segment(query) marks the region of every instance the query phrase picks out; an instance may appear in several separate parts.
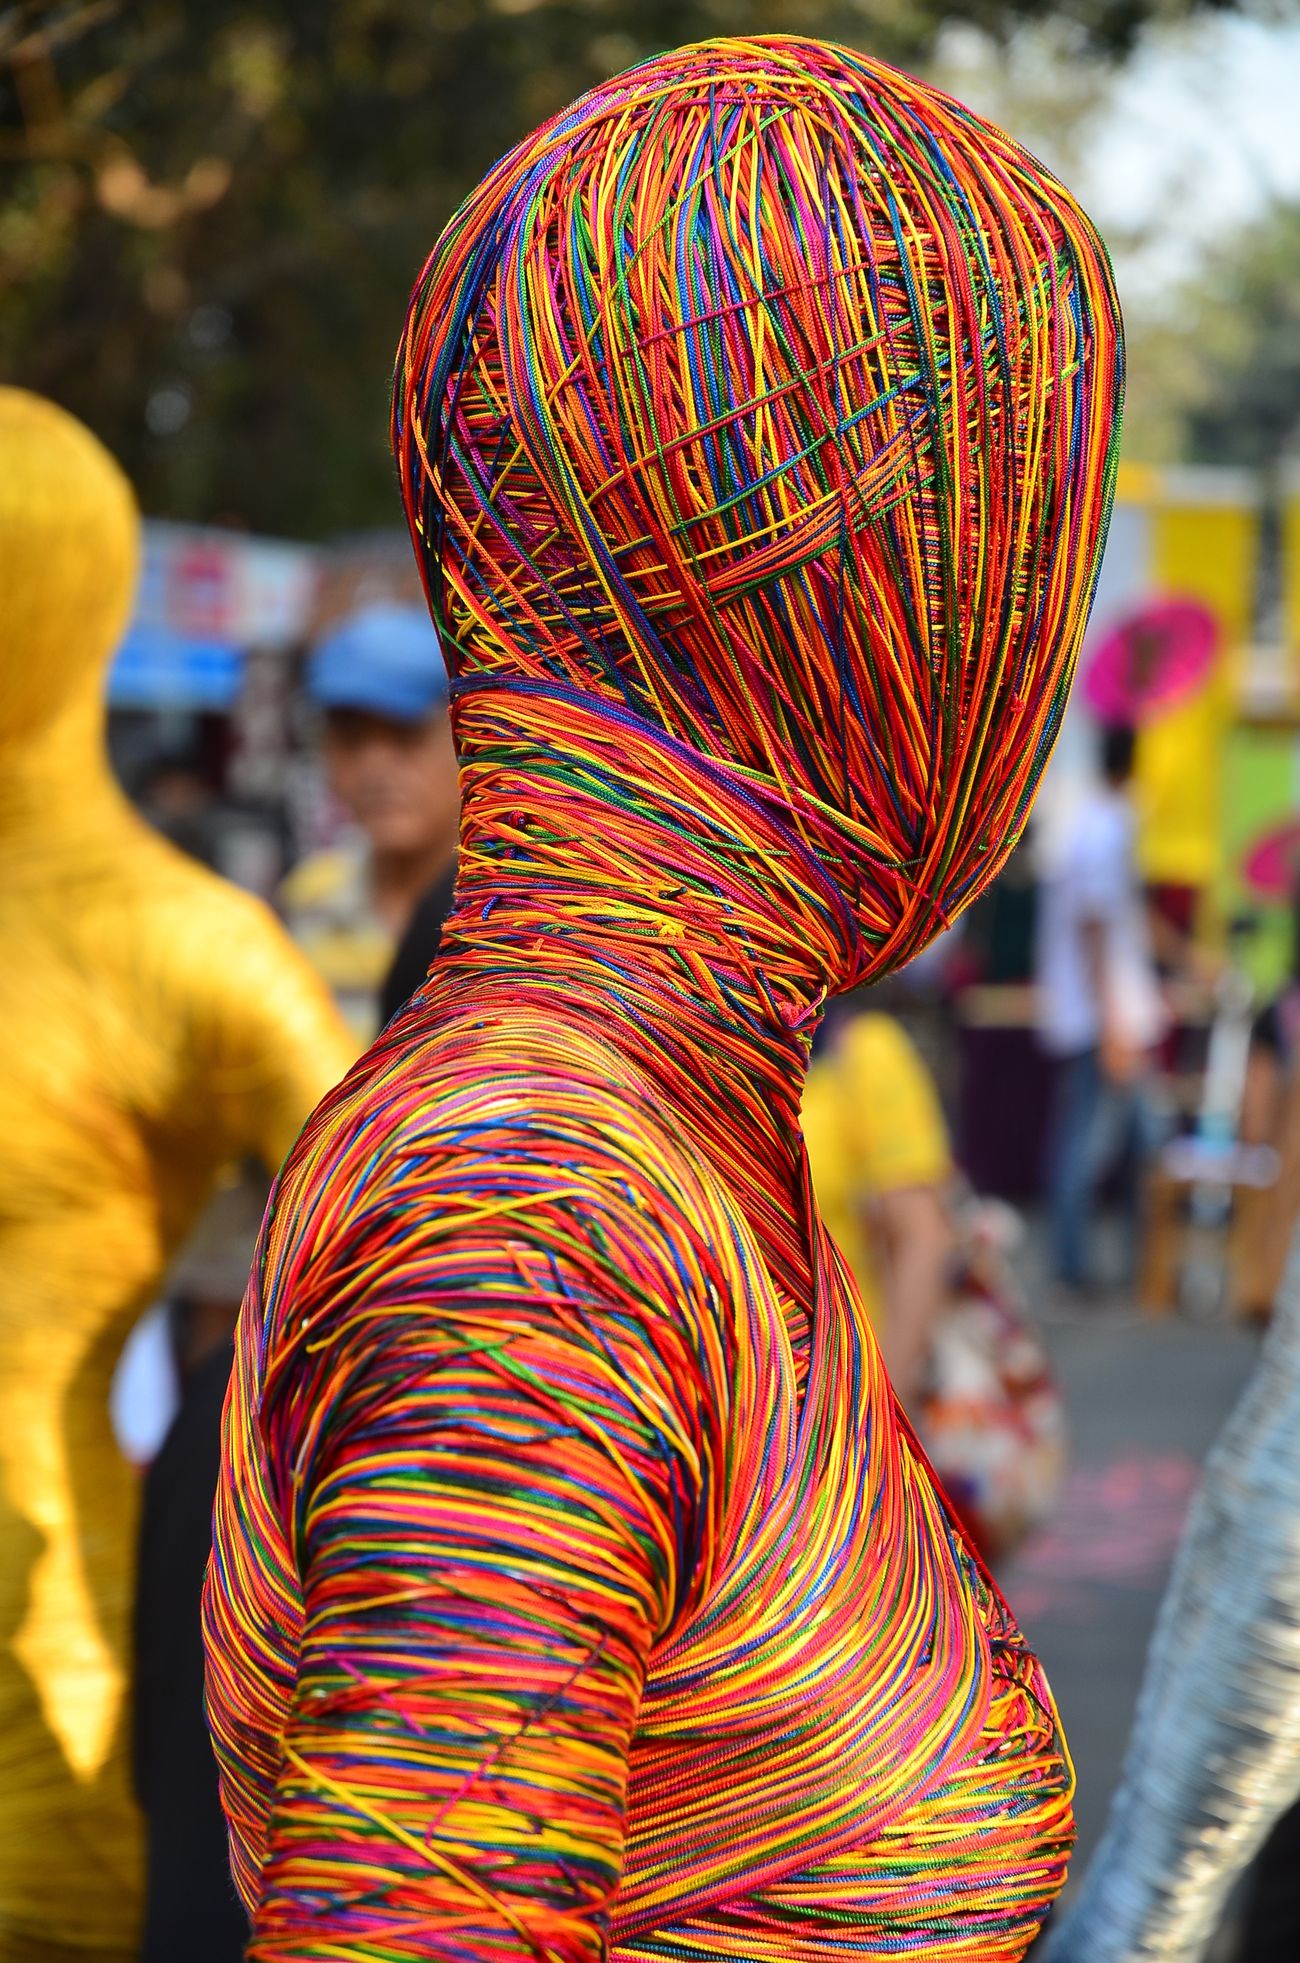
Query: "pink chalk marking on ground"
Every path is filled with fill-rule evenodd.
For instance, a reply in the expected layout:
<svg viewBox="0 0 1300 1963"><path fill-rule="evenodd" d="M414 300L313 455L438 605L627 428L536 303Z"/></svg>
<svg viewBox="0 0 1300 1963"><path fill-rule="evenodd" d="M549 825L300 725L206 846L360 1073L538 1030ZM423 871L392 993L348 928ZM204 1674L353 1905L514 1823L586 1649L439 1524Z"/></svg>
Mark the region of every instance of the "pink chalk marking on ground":
<svg viewBox="0 0 1300 1963"><path fill-rule="evenodd" d="M1068 1478L1059 1508L1048 1526L1030 1542L1008 1572L1005 1591L1017 1616L1028 1620L1048 1616L1094 1617L1101 1611L1106 1588L1154 1586L1170 1562L1201 1468L1187 1454L1153 1454L1138 1450L1118 1457L1101 1466L1078 1466Z"/></svg>

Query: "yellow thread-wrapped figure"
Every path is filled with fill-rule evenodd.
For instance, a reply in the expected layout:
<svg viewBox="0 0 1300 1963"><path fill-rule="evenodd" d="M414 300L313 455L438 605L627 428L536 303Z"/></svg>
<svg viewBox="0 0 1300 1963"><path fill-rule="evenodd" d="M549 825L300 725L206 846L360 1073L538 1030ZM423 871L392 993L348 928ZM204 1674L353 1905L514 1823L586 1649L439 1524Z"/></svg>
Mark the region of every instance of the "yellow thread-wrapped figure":
<svg viewBox="0 0 1300 1963"><path fill-rule="evenodd" d="M97 441L66 413L21 391L0 389L0 1163L0 1960L7 1963L132 1956L138 1910L140 1851L123 1750L124 1658L135 1534L135 1479L116 1451L107 1410L110 1376L125 1335L225 1161L246 1152L277 1164L312 1105L349 1062L349 1042L324 991L262 905L185 860L135 818L109 774L103 742L104 670L128 615L138 556L138 518L129 484Z"/></svg>

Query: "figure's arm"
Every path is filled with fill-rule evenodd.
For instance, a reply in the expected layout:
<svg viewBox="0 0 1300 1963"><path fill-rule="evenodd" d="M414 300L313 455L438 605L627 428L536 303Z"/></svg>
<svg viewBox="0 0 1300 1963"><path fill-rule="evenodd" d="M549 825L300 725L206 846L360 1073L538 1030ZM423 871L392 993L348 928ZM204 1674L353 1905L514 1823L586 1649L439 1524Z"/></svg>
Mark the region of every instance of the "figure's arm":
<svg viewBox="0 0 1300 1963"><path fill-rule="evenodd" d="M934 1082L924 1061L898 1021L870 1013L849 1026L842 1039L840 1061L849 1108L848 1134L854 1147L868 1234L876 1250L882 1305L879 1332L880 1347L895 1391L905 1403L920 1387L938 1315L943 1307L953 1236L945 1193L953 1172L948 1135Z"/></svg>
<svg viewBox="0 0 1300 1963"><path fill-rule="evenodd" d="M520 1958L589 1963L605 1955L606 1918L621 1867L630 1744L650 1646L667 1625L694 1563L700 1442L690 1437L693 1364L669 1332L657 1355L631 1319L573 1306L566 1283L564 1301L478 1294L375 1324L363 1348L340 1356L314 1394L326 1412L298 1441L297 1554L305 1586L306 1632L249 1953L250 1963L322 1963L347 1956L497 1962ZM517 1277L526 1283L539 1267L536 1252L520 1247Z"/></svg>
<svg viewBox="0 0 1300 1963"><path fill-rule="evenodd" d="M945 1297L954 1236L942 1186L938 1182L889 1188L876 1198L871 1221L881 1249L881 1280L884 1310L879 1345L894 1389L905 1405L920 1390L935 1328Z"/></svg>

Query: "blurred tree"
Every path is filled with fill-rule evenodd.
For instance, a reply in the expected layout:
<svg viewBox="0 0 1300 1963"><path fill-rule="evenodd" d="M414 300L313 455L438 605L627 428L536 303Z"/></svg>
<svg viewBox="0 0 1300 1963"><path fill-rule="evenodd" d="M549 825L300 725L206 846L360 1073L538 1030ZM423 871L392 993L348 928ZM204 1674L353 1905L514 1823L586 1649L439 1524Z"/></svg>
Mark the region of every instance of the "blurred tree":
<svg viewBox="0 0 1300 1963"><path fill-rule="evenodd" d="M52 395L91 422L131 473L150 512L228 521L305 536L395 519L386 437L386 378L406 295L420 262L457 199L518 135L584 87L658 49L715 32L778 31L822 33L918 65L948 23L964 20L996 36L1023 21L1055 16L1079 48L1122 55L1149 19L1232 4L1232 0L30 0L0 6L0 367L7 376Z"/></svg>
<svg viewBox="0 0 1300 1963"><path fill-rule="evenodd" d="M1126 434L1131 454L1154 460L1236 465L1258 470L1270 481L1281 463L1300 460L1300 201L1277 199L1241 230L1210 248L1190 278L1128 312L1130 381L1126 410Z"/></svg>
<svg viewBox="0 0 1300 1963"><path fill-rule="evenodd" d="M1277 641L1288 631L1283 616L1283 512L1288 474L1300 461L1300 200L1275 199L1253 222L1209 251L1193 276L1163 298L1157 311L1135 313L1129 320L1129 381L1125 433L1130 454L1154 460L1240 466L1257 473L1262 497L1261 551L1255 600L1256 630L1262 641Z"/></svg>
<svg viewBox="0 0 1300 1963"><path fill-rule="evenodd" d="M1213 253L1187 296L1187 320L1181 334L1187 346L1181 394L1186 454L1198 461L1247 465L1271 472L1281 461L1300 460L1300 202L1278 201L1253 224Z"/></svg>

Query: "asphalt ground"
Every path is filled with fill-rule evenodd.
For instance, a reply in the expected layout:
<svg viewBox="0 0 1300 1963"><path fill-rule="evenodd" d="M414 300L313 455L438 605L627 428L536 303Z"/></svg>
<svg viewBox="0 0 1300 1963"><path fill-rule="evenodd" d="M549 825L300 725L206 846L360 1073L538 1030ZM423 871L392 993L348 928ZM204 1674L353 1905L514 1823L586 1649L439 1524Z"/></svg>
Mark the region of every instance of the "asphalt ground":
<svg viewBox="0 0 1300 1963"><path fill-rule="evenodd" d="M1072 1872L1080 1877L1105 1823L1109 1801L1119 1779L1148 1643L1180 1528L1207 1451L1249 1375L1259 1347L1259 1337L1235 1322L1145 1318L1118 1294L1098 1304L1062 1309L1027 1276L1068 1409L1071 1434L1070 1467L1055 1517L998 1576L1053 1685L1076 1766L1079 1841ZM1226 1927L1215 1955L1226 1960L1235 1949Z"/></svg>

